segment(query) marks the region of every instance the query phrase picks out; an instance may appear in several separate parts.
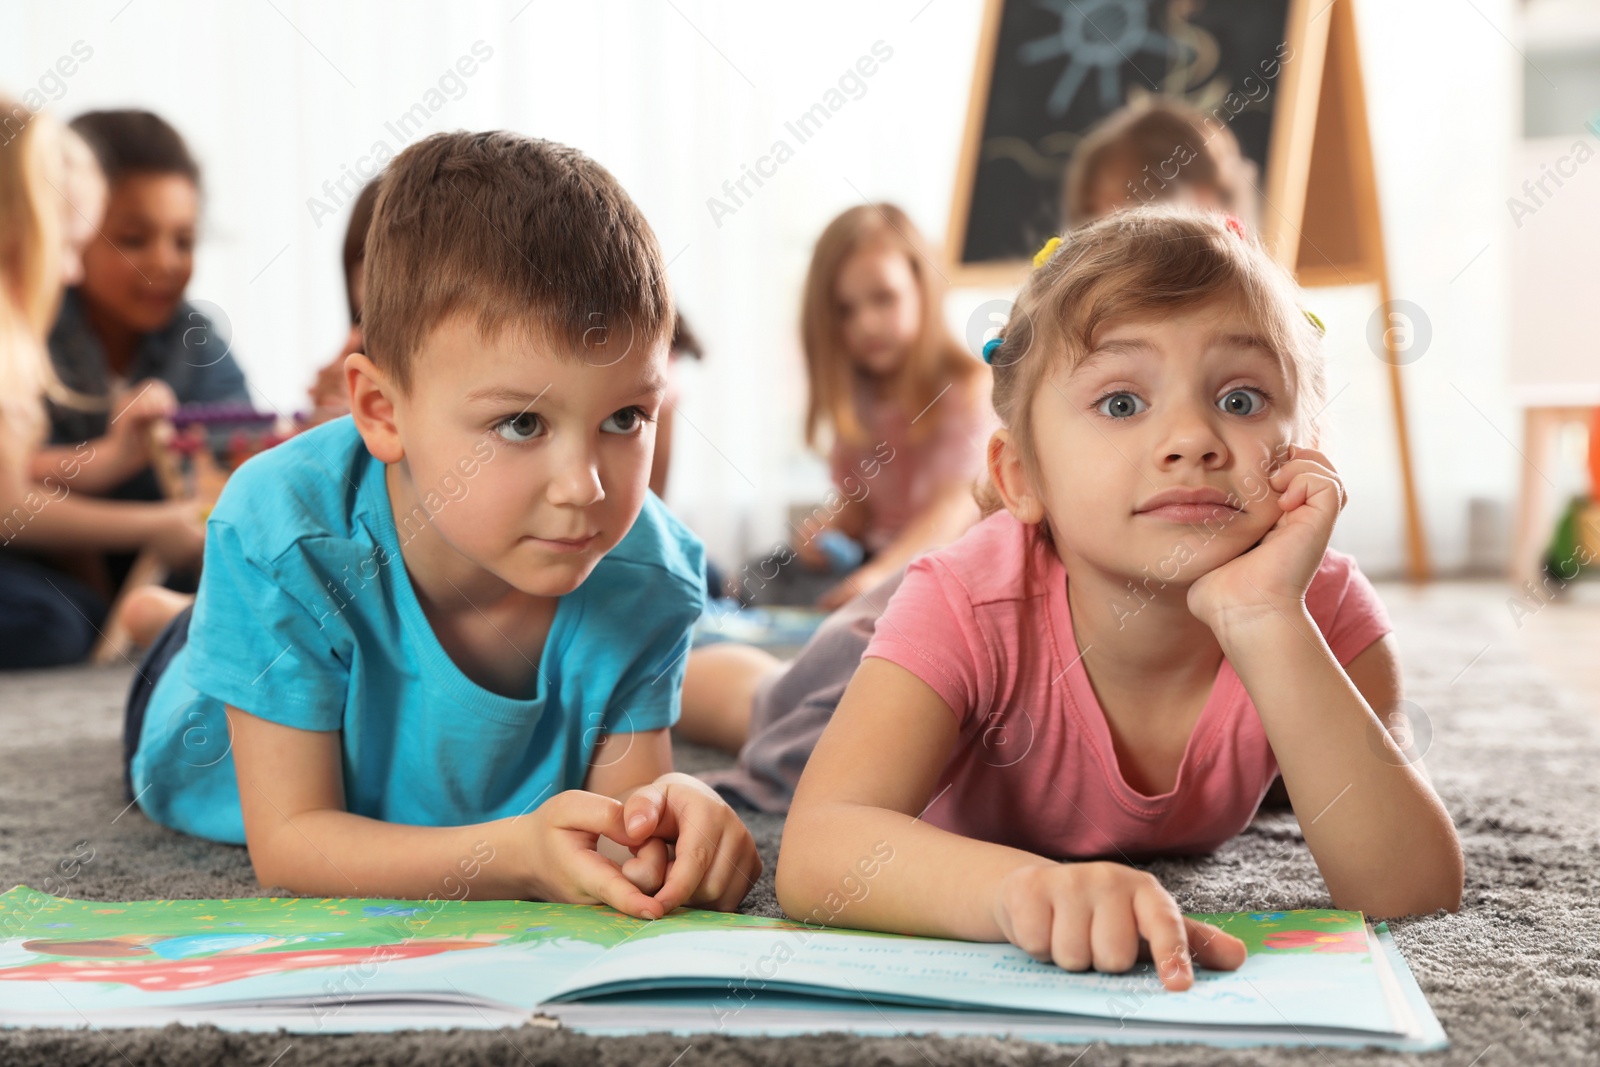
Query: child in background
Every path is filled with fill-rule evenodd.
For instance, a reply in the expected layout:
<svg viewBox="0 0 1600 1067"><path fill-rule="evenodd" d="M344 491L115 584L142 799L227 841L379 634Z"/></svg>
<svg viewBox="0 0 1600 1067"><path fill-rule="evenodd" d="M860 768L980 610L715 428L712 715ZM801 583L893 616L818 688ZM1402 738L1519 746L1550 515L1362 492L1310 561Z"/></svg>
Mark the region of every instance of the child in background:
<svg viewBox="0 0 1600 1067"><path fill-rule="evenodd" d="M977 517L969 491L982 466L981 447L991 426L987 370L953 338L943 319L943 286L927 242L901 209L889 203L851 208L830 223L816 244L805 285L802 310L802 338L808 377L806 444L817 448L831 435L829 461L837 500L815 510L797 529L792 548L801 565L779 558L777 567L746 568L736 594L754 603L814 603L830 611L891 575L917 554L958 537ZM836 532L858 543L865 560L842 578L830 575L825 540Z"/></svg>
<svg viewBox="0 0 1600 1067"><path fill-rule="evenodd" d="M354 202L342 245L342 263L350 327L339 353L319 371L308 393L312 403L311 424L317 424L349 413L349 402L344 373L344 357L363 350L361 315L364 302L366 239L379 189L379 179L374 178L364 186Z"/></svg>
<svg viewBox="0 0 1600 1067"><path fill-rule="evenodd" d="M183 403L250 403L244 375L212 321L182 298L192 274L200 198L200 170L178 132L157 116L146 111L101 111L80 115L71 125L91 146L110 185L104 222L84 251L82 280L67 291L48 343L57 375L72 390L104 401L98 412L57 405L51 408L51 442L55 446L36 459L35 471L51 466L80 442L91 442L102 459L79 487L81 491L137 499L161 499L160 488L151 471L143 427Z"/></svg>
<svg viewBox="0 0 1600 1067"><path fill-rule="evenodd" d="M192 834L247 845L259 880L301 894L422 898L472 874L472 896L608 904L636 917L658 918L681 904L732 909L762 869L750 833L711 788L671 769L670 724L676 719L684 656L704 601L702 546L646 488L674 313L659 248L643 216L607 171L573 149L505 132L436 134L405 148L385 171L366 244L363 351L345 362L352 412L249 459L230 478L208 524L207 562L193 609L176 617L149 652L127 707L128 793L154 821ZM628 334L622 353L606 347L614 329Z"/></svg>
<svg viewBox="0 0 1600 1067"><path fill-rule="evenodd" d="M21 555L23 549L72 548L91 543L126 549L154 548L170 565L187 567L197 560L204 540L198 511L184 504L117 503L87 499L73 491L100 458L92 447L80 448L38 474L32 462L47 429L43 398L48 394L64 406L88 403L64 388L51 371L44 339L60 300L63 283L79 275L80 254L104 207L104 184L85 145L45 114L33 115L22 105L0 98L8 136L0 146L0 669L50 667L83 659L96 639L107 608L104 599L78 581Z"/></svg>
<svg viewBox="0 0 1600 1067"><path fill-rule="evenodd" d="M364 349L360 324L364 293L365 242L379 186L375 178L364 186L354 202L342 243L342 266L350 325L340 350L332 360L320 369L307 392L312 405L307 424L316 425L349 414L349 404L344 373L345 358ZM119 614L121 625L136 646L146 649L178 614L193 603L194 596L153 584L128 591L122 600Z"/></svg>
<svg viewBox="0 0 1600 1067"><path fill-rule="evenodd" d="M1337 474L1316 445L1325 392L1318 327L1297 307L1294 284L1233 218L1164 206L1122 210L1046 245L990 352L1001 428L988 444L987 517L956 543L911 564L802 777L785 827L776 890L786 913L807 915L861 856L888 842L895 856L838 918L851 927L1011 943L1070 970L1125 971L1146 951L1168 989L1189 988L1194 965L1237 968L1245 953L1239 940L1186 917L1153 876L1127 865L1136 857L1211 852L1247 826L1279 768L1334 907L1390 917L1459 907L1464 867L1454 826L1420 768L1380 724L1402 692L1387 612L1352 558L1326 548L1344 496Z"/></svg>
<svg viewBox="0 0 1600 1067"><path fill-rule="evenodd" d="M665 499L671 459L675 408L680 396L678 366L681 359L703 360L704 354L700 340L680 311L675 320L669 348L668 386L662 414L657 423L657 438L650 479L650 489L660 498ZM714 585L714 589L720 590L720 586Z"/></svg>
<svg viewBox="0 0 1600 1067"><path fill-rule="evenodd" d="M1239 215L1252 231L1256 226L1255 163L1244 157L1231 129L1182 101L1167 97L1153 97L1117 110L1091 129L1075 149L1062 184L1062 214L1064 230L1126 207L1158 202L1172 202Z"/></svg>

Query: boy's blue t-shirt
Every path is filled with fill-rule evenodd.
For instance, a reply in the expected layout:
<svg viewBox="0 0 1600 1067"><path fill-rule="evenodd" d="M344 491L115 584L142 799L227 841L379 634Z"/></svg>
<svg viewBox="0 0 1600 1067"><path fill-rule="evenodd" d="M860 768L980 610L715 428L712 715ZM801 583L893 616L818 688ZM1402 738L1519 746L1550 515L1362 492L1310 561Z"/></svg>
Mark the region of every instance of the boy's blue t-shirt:
<svg viewBox="0 0 1600 1067"><path fill-rule="evenodd" d="M139 805L152 819L178 830L232 844L246 841L223 704L290 727L341 732L345 802L348 811L401 825L462 825L525 813L562 790L582 787L598 737L668 727L676 721L692 626L704 608L703 547L651 494L632 528L579 588L559 600L529 700L496 695L464 676L437 640L406 573L382 464L371 456L348 416L292 438L244 463L231 477L208 523L203 572L186 644L155 683L130 771ZM471 480L492 448L458 464L459 480L422 499L434 513L474 489Z"/></svg>

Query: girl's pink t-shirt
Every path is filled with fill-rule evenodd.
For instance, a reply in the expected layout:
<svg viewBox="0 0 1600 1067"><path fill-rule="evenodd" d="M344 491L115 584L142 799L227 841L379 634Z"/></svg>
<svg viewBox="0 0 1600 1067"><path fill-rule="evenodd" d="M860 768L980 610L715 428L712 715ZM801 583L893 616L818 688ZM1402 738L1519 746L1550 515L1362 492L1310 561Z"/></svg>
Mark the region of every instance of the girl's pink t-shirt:
<svg viewBox="0 0 1600 1067"><path fill-rule="evenodd" d="M1186 747L1173 789L1158 796L1140 794L1123 779L1105 719L1077 650L1068 604L1066 567L1037 529L1001 510L975 526L963 539L914 561L884 613L864 654L897 663L933 688L953 710L961 730L922 819L950 831L1057 859L1121 858L1211 851L1247 827L1279 769L1252 700L1226 658ZM1329 549L1307 590L1306 606L1341 666L1393 629L1382 601L1349 555ZM1130 591L1129 610L1139 606Z"/></svg>

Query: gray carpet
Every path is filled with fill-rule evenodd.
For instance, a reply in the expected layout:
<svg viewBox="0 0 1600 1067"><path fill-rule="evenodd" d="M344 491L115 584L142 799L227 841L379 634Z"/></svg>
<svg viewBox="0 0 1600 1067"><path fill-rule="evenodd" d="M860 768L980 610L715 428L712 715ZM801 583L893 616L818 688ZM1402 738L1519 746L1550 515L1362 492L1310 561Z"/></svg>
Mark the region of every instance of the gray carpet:
<svg viewBox="0 0 1600 1067"><path fill-rule="evenodd" d="M1427 765L1461 832L1468 860L1465 902L1460 914L1394 923L1396 938L1453 1043L1449 1052L1415 1057L1325 1049L1214 1050L1193 1046L1039 1046L1015 1041L826 1037L788 1039L672 1038L599 1039L537 1029L340 1036L227 1033L208 1028L129 1031L0 1031L0 1063L59 1065L98 1062L126 1064L484 1063L545 1065L822 1063L879 1064L1251 1064L1389 1062L1472 1065L1600 1064L1600 709L1580 707L1523 660L1506 634L1507 614L1489 598L1477 611L1426 611L1385 590L1402 644L1410 697L1432 723ZM124 807L119 779L120 709L130 668L0 675L0 887L25 883L86 900L258 895L244 849L213 845L171 833ZM1153 868L1187 911L1329 906L1319 877L1290 813L1264 813L1246 833L1207 859L1160 863ZM782 820L752 816L768 872L744 906L752 913L778 914L771 884ZM695 771L720 762L712 753L682 748L680 766ZM61 882L57 864L91 850L71 881Z"/></svg>

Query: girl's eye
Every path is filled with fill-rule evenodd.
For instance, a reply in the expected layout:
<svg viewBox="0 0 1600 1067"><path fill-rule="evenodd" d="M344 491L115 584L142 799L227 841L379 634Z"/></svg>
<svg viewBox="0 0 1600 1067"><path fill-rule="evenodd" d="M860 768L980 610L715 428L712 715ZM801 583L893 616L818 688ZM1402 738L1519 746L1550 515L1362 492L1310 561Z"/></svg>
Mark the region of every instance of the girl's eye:
<svg viewBox="0 0 1600 1067"><path fill-rule="evenodd" d="M529 441L543 433L544 427L542 419L532 412L523 412L502 420L494 426L494 431L508 442L517 443Z"/></svg>
<svg viewBox="0 0 1600 1067"><path fill-rule="evenodd" d="M1229 413L1244 416L1256 414L1264 407L1267 401L1266 394L1256 388L1242 387L1231 391L1218 402L1220 408ZM1252 397L1256 403L1251 404Z"/></svg>
<svg viewBox="0 0 1600 1067"><path fill-rule="evenodd" d="M617 411L602 424L601 431L614 434L627 435L636 433L649 418L644 411L637 407L630 407Z"/></svg>
<svg viewBox="0 0 1600 1067"><path fill-rule="evenodd" d="M1134 394L1126 392L1118 392L1105 395L1096 402L1096 408L1101 414L1114 419L1126 418L1139 413L1146 408L1138 407L1144 403ZM1109 404L1110 410L1106 410Z"/></svg>

